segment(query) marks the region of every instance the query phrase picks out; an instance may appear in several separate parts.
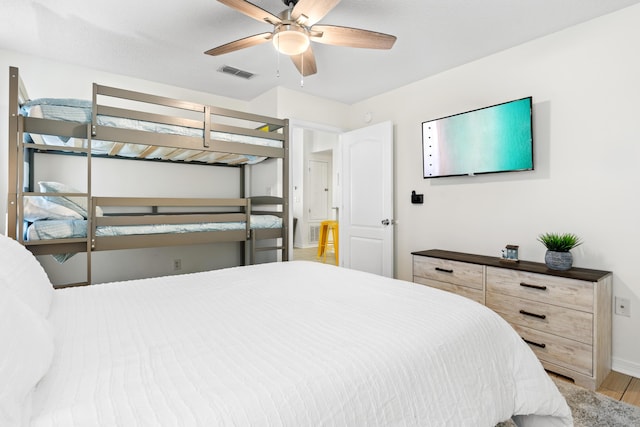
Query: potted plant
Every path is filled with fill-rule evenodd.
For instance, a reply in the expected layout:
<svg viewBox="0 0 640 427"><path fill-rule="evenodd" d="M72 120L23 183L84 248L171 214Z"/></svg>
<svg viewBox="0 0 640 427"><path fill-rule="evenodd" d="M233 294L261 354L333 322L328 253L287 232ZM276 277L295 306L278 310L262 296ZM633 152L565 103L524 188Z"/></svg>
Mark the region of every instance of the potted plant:
<svg viewBox="0 0 640 427"><path fill-rule="evenodd" d="M547 249L545 256L545 262L548 268L556 270L568 270L572 267L573 259L570 250L582 244L581 240L577 235L570 233L566 233L562 234L558 233L546 233L539 235L538 239Z"/></svg>

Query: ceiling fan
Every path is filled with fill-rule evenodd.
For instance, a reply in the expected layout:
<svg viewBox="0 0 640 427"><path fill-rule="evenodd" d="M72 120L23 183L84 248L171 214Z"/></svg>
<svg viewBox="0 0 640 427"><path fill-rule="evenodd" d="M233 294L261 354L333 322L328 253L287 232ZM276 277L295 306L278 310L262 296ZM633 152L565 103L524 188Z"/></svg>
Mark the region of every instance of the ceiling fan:
<svg viewBox="0 0 640 427"><path fill-rule="evenodd" d="M291 57L293 62L302 76L307 76L317 73L317 68L315 58L310 43L312 41L332 45L361 48L384 49L390 49L396 40L395 36L377 32L355 28L329 25L314 25L319 21L341 1L339 0L281 0L288 7L277 16L245 0L217 0L220 2L250 17L262 22L266 22L274 26L273 31L257 34L228 43L208 50L205 54L216 56L265 43L271 40L278 51Z"/></svg>

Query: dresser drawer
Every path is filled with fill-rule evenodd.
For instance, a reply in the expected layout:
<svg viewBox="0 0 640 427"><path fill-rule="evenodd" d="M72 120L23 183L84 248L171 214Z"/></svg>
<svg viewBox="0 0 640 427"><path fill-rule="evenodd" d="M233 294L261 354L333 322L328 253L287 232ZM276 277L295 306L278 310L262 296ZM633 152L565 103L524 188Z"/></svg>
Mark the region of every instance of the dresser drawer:
<svg viewBox="0 0 640 427"><path fill-rule="evenodd" d="M522 326L518 325L512 325L524 340L528 342L531 348L539 359L555 364L582 374L593 375L593 348L589 345L553 335Z"/></svg>
<svg viewBox="0 0 640 427"><path fill-rule="evenodd" d="M487 306L498 313L506 320L513 325L520 325L591 345L593 341L593 314L585 312L510 296L496 293L488 292L486 299Z"/></svg>
<svg viewBox="0 0 640 427"><path fill-rule="evenodd" d="M487 267L487 292L499 293L525 299L537 301L593 313L594 298L593 293L593 283L580 280L500 268L492 267Z"/></svg>
<svg viewBox="0 0 640 427"><path fill-rule="evenodd" d="M435 258L419 256L414 256L413 267L413 272L414 280L418 277L461 286L469 287L483 291L483 285L484 267L481 265Z"/></svg>
<svg viewBox="0 0 640 427"><path fill-rule="evenodd" d="M484 295L483 291L465 286L462 286L450 283L442 282L425 278L414 276L413 280L415 284L416 283L443 290L457 294L473 300L481 304L484 304Z"/></svg>

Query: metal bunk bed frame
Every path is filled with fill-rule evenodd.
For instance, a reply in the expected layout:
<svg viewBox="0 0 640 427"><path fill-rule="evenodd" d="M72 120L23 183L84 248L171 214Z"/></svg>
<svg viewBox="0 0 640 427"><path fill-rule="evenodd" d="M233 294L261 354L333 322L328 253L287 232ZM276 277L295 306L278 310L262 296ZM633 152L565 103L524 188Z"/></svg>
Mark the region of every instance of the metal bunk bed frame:
<svg viewBox="0 0 640 427"><path fill-rule="evenodd" d="M243 264L254 263L257 251L280 250L282 261L288 261L288 198L288 120L275 118L121 89L93 84L92 121L87 124L22 116L19 112L22 104L29 99L17 67L9 67L9 131L8 224L7 235L20 242L36 255L82 252L86 252L87 264L86 282L69 284L64 286L91 284L91 255L92 251L184 245L234 241L243 242L244 249ZM142 144L147 146L249 155L282 159L282 179L283 197L266 196L244 197L244 169L240 180L241 198L151 198L93 197L91 189L92 140L109 141L120 143ZM24 239L23 203L25 197L45 196L53 194L32 191L33 179L25 186L24 167L36 150L46 152L63 152L84 155L87 160L87 193L55 193L55 196L86 197L89 210L87 217L87 238L80 238L28 241ZM241 230L103 237L95 235L97 227L103 225L179 224L205 222L227 222L244 221L247 228ZM202 129L202 137L165 134L99 125L97 118L99 114L108 116ZM199 119L194 119L127 109L100 104L99 99L125 100L198 114ZM87 148L46 145L24 142L24 133L53 135L87 139ZM282 147L273 147L211 139L211 131L263 138L268 131L268 138L281 141ZM149 207L156 213L152 215L97 216L97 207ZM276 215L282 218L282 229L250 229L251 213ZM159 210L167 207L208 207L231 209L230 212L200 212L173 214L161 214ZM238 119L255 127L244 127L212 122L215 117ZM259 247L256 242L263 239L280 239L280 245ZM268 206L259 211L252 208L263 205Z"/></svg>

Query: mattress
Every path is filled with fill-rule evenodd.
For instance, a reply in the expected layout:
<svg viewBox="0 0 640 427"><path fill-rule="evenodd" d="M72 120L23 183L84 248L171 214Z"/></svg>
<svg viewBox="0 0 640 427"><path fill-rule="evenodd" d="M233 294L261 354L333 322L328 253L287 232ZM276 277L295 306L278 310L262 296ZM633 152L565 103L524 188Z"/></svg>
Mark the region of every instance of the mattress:
<svg viewBox="0 0 640 427"><path fill-rule="evenodd" d="M246 230L246 222L215 222L210 223L164 224L105 226L96 226L96 236L102 237L160 234L173 234L218 231ZM31 242L40 240L82 238L87 237L87 219L53 219L36 221L28 226L25 233L25 240ZM250 226L251 230L268 229L277 229L282 228L282 219L274 215L251 215ZM51 255L58 263L63 263L75 255L75 253L57 253Z"/></svg>
<svg viewBox="0 0 640 427"><path fill-rule="evenodd" d="M528 346L503 319L485 307L470 300L432 288L324 264L296 261L258 265L183 275L55 290L49 318L56 332L54 361L33 394L31 427L200 425L205 426L492 426L514 415L521 425L572 426L569 407Z"/></svg>
<svg viewBox="0 0 640 427"><path fill-rule="evenodd" d="M195 161L209 163L238 164L255 164L265 159L265 157L250 155L212 152L164 147L157 147L152 150L148 150L149 146L140 144L123 144L111 141L92 140L92 155L114 155L137 158L143 155L145 159L156 159L178 161ZM21 107L21 112L24 116L85 123L91 122L92 106L90 101L74 99L59 99L43 98L27 102ZM98 115L97 120L99 125L158 133L203 138L203 129L184 127L109 116ZM282 147L282 142L277 140L213 131L210 139L273 147ZM78 138L33 134L28 134L27 139L38 144L66 147L80 147L87 148L87 140Z"/></svg>
<svg viewBox="0 0 640 427"><path fill-rule="evenodd" d="M198 223L174 224L123 225L119 226L96 226L96 236L101 237L160 234L173 234L220 231L246 230L246 222L230 222ZM83 238L87 237L87 219L49 219L32 222L27 228L25 234L25 240L29 242L43 240L60 239ZM268 229L277 229L282 228L282 219L274 215L251 215L250 226L251 230ZM58 263L63 263L75 255L75 253L56 253L51 255Z"/></svg>
<svg viewBox="0 0 640 427"><path fill-rule="evenodd" d="M100 237L113 236L156 234L169 233L167 234L213 231L243 230L247 227L245 222L218 222L214 223L170 224L107 226L97 226L95 235ZM65 220L53 220L36 221L27 228L27 241L51 239L78 238L87 237L87 220L83 219ZM282 218L272 215L250 215L250 229L276 229L282 227Z"/></svg>

